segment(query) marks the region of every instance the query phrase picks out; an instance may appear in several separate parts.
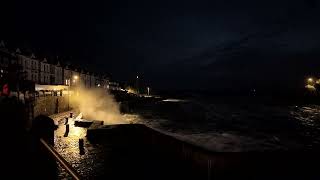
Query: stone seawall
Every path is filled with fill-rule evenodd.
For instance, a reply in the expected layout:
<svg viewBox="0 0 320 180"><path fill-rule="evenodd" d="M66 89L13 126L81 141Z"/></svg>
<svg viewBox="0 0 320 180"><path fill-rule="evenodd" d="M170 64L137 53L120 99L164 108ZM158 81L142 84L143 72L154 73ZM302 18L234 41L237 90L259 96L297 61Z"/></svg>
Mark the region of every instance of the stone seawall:
<svg viewBox="0 0 320 180"><path fill-rule="evenodd" d="M47 96L45 97L37 97L35 100L33 110L34 108L34 112L33 117L36 117L41 114L49 116L50 115L66 111L70 110L68 109L68 98L64 96ZM69 108L72 109L71 104L70 102L70 106Z"/></svg>
<svg viewBox="0 0 320 180"><path fill-rule="evenodd" d="M105 160L108 164L112 164L114 168L107 175L108 178L112 177L114 171L114 179L121 179L120 177L124 177L123 179L139 179L133 177L134 172L139 172L139 177L143 174L148 174L141 177L156 177L160 179L194 179L201 180L220 179L224 180L229 179L255 179L259 180L276 179L319 179L320 174L315 164L319 164L320 160L318 151L310 151L306 150L300 151L270 151L260 152L256 151L246 152L214 152L176 138L153 129L141 124L121 124L117 125L109 125L97 127L90 127L87 131L87 138L90 143L95 144L104 144L108 152L113 154L102 157L113 157ZM130 168L123 174L123 164L129 165ZM107 166L106 171L111 166ZM112 151L120 152L117 154ZM121 165L116 166L117 162ZM130 169L133 173L129 174Z"/></svg>

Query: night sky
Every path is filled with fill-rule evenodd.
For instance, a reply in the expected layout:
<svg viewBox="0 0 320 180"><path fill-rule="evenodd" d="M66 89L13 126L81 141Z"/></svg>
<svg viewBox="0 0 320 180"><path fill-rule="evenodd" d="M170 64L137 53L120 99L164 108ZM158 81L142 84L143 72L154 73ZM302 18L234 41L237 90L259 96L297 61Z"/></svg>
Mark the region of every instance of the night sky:
<svg viewBox="0 0 320 180"><path fill-rule="evenodd" d="M4 5L5 9L1 11L1 31L0 38L16 46L29 47L53 56L59 55L93 71L109 73L114 80L133 83L137 73L143 83L156 89L204 89L214 91L258 89L283 89L288 90L302 86L303 79L310 75L320 75L320 49L320 2L316 0L268 0L250 1L246 0L194 1L112 1L98 2L88 1L84 2L72 1L30 1L16 2Z"/></svg>

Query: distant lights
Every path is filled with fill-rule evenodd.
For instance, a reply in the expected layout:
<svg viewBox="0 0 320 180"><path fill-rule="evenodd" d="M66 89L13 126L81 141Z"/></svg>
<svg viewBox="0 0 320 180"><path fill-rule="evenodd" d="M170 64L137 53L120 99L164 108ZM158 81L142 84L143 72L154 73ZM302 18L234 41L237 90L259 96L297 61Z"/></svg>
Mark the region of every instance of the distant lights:
<svg viewBox="0 0 320 180"><path fill-rule="evenodd" d="M307 85L304 87L310 90L315 91L317 89L313 86L311 85Z"/></svg>
<svg viewBox="0 0 320 180"><path fill-rule="evenodd" d="M304 87L311 91L315 91L316 89L315 84L319 84L319 79L315 79L311 77L307 78L307 85Z"/></svg>

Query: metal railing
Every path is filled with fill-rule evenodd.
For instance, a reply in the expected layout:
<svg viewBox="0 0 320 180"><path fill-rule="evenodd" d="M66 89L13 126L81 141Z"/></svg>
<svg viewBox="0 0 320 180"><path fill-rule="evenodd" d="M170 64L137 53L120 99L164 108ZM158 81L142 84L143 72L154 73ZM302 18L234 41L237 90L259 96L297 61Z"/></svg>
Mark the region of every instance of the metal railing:
<svg viewBox="0 0 320 180"><path fill-rule="evenodd" d="M76 180L80 180L81 179L79 174L77 172L63 157L49 144L43 139L41 137L40 141L41 143L50 153L63 167L72 177L72 178Z"/></svg>

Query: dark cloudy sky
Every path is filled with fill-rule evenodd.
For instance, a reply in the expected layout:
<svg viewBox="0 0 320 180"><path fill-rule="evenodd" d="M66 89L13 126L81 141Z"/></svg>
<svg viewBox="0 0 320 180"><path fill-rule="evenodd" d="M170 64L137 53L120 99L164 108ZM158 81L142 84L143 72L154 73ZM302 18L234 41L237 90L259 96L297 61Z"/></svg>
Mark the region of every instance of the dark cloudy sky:
<svg viewBox="0 0 320 180"><path fill-rule="evenodd" d="M266 88L283 86L289 89L300 85L302 79L310 75L317 75L320 65L320 2L316 0L267 0L251 1L247 0L193 1L112 1L99 2L89 1L84 2L70 1L32 1L9 3L1 14L1 33L0 37L14 44L35 48L48 54L68 57L76 63L96 71L109 73L116 80L132 82L138 73L145 83L159 89L215 89L250 88Z"/></svg>

